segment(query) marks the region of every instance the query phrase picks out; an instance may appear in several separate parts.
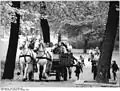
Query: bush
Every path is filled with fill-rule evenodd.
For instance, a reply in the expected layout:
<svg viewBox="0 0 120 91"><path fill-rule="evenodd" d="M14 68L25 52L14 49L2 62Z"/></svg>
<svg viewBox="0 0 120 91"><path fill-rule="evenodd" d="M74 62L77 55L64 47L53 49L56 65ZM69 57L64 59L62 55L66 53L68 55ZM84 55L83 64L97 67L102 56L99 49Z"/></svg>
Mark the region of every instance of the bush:
<svg viewBox="0 0 120 91"><path fill-rule="evenodd" d="M72 45L73 48L78 49L82 49L84 46L84 42L79 40L75 41L76 40L72 40L68 42Z"/></svg>
<svg viewBox="0 0 120 91"><path fill-rule="evenodd" d="M88 45L88 49L92 48L90 47L95 48L97 45L99 48L100 42L99 41L93 40L94 41L89 41Z"/></svg>
<svg viewBox="0 0 120 91"><path fill-rule="evenodd" d="M84 47L84 41L80 40L76 40L78 41L70 41L70 45L71 44L73 48L78 49L83 49ZM91 47L96 48L94 47L99 46L99 41L88 41L88 43L87 48L90 49Z"/></svg>

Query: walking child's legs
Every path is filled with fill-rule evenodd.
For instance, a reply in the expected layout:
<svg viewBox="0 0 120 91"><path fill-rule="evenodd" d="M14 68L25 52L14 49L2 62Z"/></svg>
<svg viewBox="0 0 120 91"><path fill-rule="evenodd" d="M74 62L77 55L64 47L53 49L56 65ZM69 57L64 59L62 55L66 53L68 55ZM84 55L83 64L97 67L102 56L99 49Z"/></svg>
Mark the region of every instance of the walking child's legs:
<svg viewBox="0 0 120 91"><path fill-rule="evenodd" d="M93 66L93 79L95 80L97 73L97 66Z"/></svg>
<svg viewBox="0 0 120 91"><path fill-rule="evenodd" d="M98 72L94 72L94 80L95 80L97 73Z"/></svg>
<svg viewBox="0 0 120 91"><path fill-rule="evenodd" d="M117 72L113 71L113 77L115 81L116 79L116 73Z"/></svg>
<svg viewBox="0 0 120 91"><path fill-rule="evenodd" d="M71 76L72 71L71 67L68 67L69 78L70 80Z"/></svg>
<svg viewBox="0 0 120 91"><path fill-rule="evenodd" d="M79 75L81 74L77 72L76 75L78 81L79 79Z"/></svg>

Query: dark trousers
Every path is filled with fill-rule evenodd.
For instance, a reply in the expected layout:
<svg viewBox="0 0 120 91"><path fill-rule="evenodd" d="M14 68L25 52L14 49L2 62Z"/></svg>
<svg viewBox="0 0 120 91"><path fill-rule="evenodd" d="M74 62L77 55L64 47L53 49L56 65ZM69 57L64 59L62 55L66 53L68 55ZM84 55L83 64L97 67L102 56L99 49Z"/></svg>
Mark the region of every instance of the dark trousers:
<svg viewBox="0 0 120 91"><path fill-rule="evenodd" d="M114 71L112 71L114 80L116 80L116 71L112 70Z"/></svg>
<svg viewBox="0 0 120 91"><path fill-rule="evenodd" d="M97 73L97 66L93 66L92 68L93 74L93 79L95 80Z"/></svg>

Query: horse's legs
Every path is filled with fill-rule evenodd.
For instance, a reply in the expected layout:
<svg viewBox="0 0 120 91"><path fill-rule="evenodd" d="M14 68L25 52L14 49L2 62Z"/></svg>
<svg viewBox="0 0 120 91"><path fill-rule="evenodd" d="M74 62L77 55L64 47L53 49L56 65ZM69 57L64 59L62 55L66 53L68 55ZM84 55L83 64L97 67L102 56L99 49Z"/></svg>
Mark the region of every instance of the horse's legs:
<svg viewBox="0 0 120 91"><path fill-rule="evenodd" d="M70 67L68 67L69 79L71 78L72 70L72 68Z"/></svg>
<svg viewBox="0 0 120 91"><path fill-rule="evenodd" d="M43 65L43 77L45 77L46 67L46 65Z"/></svg>
<svg viewBox="0 0 120 91"><path fill-rule="evenodd" d="M41 80L42 76L41 73L40 69L41 71L40 64L37 63L37 67L39 76L39 80Z"/></svg>
<svg viewBox="0 0 120 91"><path fill-rule="evenodd" d="M37 72L39 75L40 71L40 66L37 62L37 68L38 72Z"/></svg>
<svg viewBox="0 0 120 91"><path fill-rule="evenodd" d="M39 65L39 80L43 80L42 79L43 67L42 65Z"/></svg>
<svg viewBox="0 0 120 91"><path fill-rule="evenodd" d="M25 64L24 63L20 63L20 72L21 76L24 76L24 72Z"/></svg>
<svg viewBox="0 0 120 91"><path fill-rule="evenodd" d="M23 64L23 70L22 71L24 77L25 71L26 64Z"/></svg>
<svg viewBox="0 0 120 91"><path fill-rule="evenodd" d="M28 67L27 74L30 81L33 81L34 76L33 69L33 64L28 64Z"/></svg>
<svg viewBox="0 0 120 91"><path fill-rule="evenodd" d="M19 66L20 72L20 74L23 75L23 64L20 63L20 68Z"/></svg>
<svg viewBox="0 0 120 91"><path fill-rule="evenodd" d="M43 77L46 78L47 78L46 70L47 64L46 64L44 65L43 66Z"/></svg>
<svg viewBox="0 0 120 91"><path fill-rule="evenodd" d="M52 67L52 62L48 61L47 65L46 66L46 72L48 76L50 72Z"/></svg>
<svg viewBox="0 0 120 91"><path fill-rule="evenodd" d="M28 75L27 72L28 68L28 64L26 64L24 72L23 81L27 80Z"/></svg>

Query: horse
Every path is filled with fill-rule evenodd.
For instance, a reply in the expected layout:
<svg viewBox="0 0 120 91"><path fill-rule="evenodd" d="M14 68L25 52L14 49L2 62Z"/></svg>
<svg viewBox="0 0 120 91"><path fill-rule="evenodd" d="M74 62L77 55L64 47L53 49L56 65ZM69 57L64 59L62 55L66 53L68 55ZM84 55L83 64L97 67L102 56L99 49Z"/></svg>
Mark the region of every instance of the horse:
<svg viewBox="0 0 120 91"><path fill-rule="evenodd" d="M49 71L50 70L48 66L49 62L50 64L52 60L51 57L51 53L50 55L49 51L47 51L44 43L39 41L40 40L36 40L34 47L34 50L36 54L36 59L37 65L39 76L39 80L42 80L42 78L47 79L48 77L47 71Z"/></svg>
<svg viewBox="0 0 120 91"><path fill-rule="evenodd" d="M29 47L30 42L28 41L27 40L21 49L21 51L19 57L19 62L18 62L20 69L20 74L23 75L23 81L26 81L29 77L29 81L30 79L32 82L33 78L33 66L34 56L32 51Z"/></svg>

